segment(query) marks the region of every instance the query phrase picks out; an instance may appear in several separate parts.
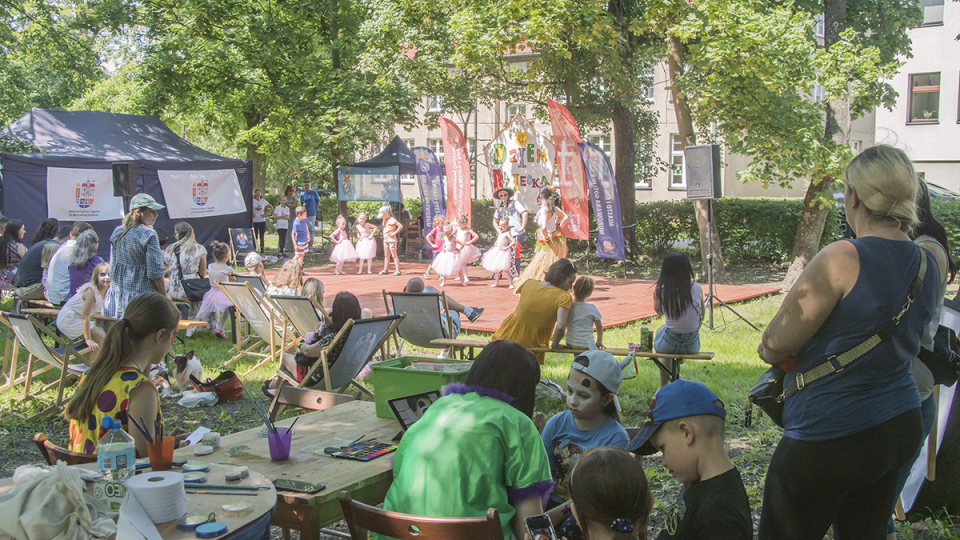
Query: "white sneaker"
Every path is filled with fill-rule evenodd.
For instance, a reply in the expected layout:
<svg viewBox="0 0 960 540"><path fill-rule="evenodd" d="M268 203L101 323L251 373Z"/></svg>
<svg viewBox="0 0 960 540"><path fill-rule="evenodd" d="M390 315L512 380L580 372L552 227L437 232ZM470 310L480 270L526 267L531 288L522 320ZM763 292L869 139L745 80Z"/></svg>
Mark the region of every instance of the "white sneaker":
<svg viewBox="0 0 960 540"><path fill-rule="evenodd" d="M448 350L444 350L436 357L439 359L448 359L449 357L449 352Z"/></svg>

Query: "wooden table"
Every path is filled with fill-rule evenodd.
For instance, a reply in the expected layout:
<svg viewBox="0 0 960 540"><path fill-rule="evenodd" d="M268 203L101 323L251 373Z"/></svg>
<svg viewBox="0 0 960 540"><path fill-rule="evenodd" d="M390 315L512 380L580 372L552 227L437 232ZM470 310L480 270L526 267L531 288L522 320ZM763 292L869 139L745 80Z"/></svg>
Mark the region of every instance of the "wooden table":
<svg viewBox="0 0 960 540"><path fill-rule="evenodd" d="M364 462L317 455L336 438L351 441L362 436L388 443L400 430L399 424L393 419L376 418L374 402L352 401L326 410L308 413L301 416L294 427L290 459L276 463L270 459L267 438L259 435L260 427L222 437L220 447L211 455L195 458L192 447L175 450L175 457L195 459L231 465L245 465L273 480L281 477L326 485L326 489L314 494L303 494L283 491L278 494L278 508L271 521L272 525L299 530L301 539L318 539L320 529L343 518L338 497L342 490L350 491L354 499L372 505L381 503L392 482L392 453ZM280 421L279 428L290 425L294 419ZM238 446L247 446L248 449L238 452Z"/></svg>
<svg viewBox="0 0 960 540"><path fill-rule="evenodd" d="M211 470L207 474L207 484L261 485L269 488L256 491L257 497L247 496L203 494L187 494L187 514L207 515L212 512L216 513L217 522L227 524L228 534L217 538L228 539L239 533L243 532L273 510L277 505L277 493L271 481L263 475L251 470L249 477L234 483L225 481L225 474L234 467L215 463L209 461ZM197 538L194 532L178 530L175 520L156 524L156 528L164 540L189 540ZM221 507L228 502L249 502L253 504L253 511L242 516L225 516ZM12 477L0 479L0 494L4 494L13 489ZM89 470L96 470L96 463L75 466ZM86 483L86 488L89 494L93 484ZM204 488L187 487L192 491ZM182 472L178 469L171 469L176 472ZM150 472L147 468L142 474Z"/></svg>

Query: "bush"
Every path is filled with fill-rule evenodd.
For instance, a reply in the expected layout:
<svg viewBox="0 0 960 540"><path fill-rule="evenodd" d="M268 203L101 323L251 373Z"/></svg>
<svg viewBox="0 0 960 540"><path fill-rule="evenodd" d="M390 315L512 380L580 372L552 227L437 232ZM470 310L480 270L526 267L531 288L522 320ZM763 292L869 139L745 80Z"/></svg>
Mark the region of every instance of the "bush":
<svg viewBox="0 0 960 540"><path fill-rule="evenodd" d="M931 209L933 214L937 221L943 225L947 234L947 239L949 246L949 256L955 263L960 262L960 200L956 199L935 198L931 198Z"/></svg>

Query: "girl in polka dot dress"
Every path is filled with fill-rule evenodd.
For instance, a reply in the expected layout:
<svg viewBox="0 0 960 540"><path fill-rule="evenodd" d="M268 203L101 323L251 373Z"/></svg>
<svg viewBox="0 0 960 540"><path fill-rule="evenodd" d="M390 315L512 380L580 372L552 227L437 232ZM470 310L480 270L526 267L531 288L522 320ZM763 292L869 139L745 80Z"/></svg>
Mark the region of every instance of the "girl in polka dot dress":
<svg viewBox="0 0 960 540"><path fill-rule="evenodd" d="M108 431L101 427L103 418L109 416L118 419L134 440L138 455L147 456L147 440L130 422L130 418L145 418L147 432L154 436L154 420L161 421L160 398L156 388L146 374L151 365L160 362L171 348L176 335L180 313L168 297L157 293L144 293L134 298L127 306L123 318L112 326L106 335L97 360L81 379L79 388L66 407L65 415L69 422L69 450L89 455L95 454L99 439Z"/></svg>

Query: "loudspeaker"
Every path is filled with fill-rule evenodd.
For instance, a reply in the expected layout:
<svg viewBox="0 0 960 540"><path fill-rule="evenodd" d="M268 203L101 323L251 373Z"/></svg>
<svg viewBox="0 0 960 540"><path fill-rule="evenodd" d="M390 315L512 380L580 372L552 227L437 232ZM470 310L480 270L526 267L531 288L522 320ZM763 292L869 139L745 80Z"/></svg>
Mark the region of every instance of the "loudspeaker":
<svg viewBox="0 0 960 540"><path fill-rule="evenodd" d="M134 163L130 162L118 162L112 164L112 172L114 197L132 197L135 193L135 174Z"/></svg>
<svg viewBox="0 0 960 540"><path fill-rule="evenodd" d="M684 149L684 154L686 174L687 199L712 199L722 197L721 178L720 149L719 145L714 144L689 146Z"/></svg>

